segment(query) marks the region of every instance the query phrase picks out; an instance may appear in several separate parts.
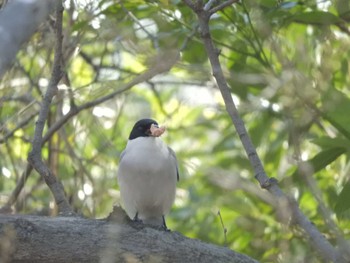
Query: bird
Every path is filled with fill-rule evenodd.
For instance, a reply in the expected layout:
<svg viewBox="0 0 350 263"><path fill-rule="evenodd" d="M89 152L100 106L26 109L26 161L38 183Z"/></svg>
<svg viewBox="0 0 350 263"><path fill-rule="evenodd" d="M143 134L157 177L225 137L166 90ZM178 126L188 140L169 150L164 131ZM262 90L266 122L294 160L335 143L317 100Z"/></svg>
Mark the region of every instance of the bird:
<svg viewBox="0 0 350 263"><path fill-rule="evenodd" d="M165 127L160 127L156 121L152 119L141 119L135 123L130 133L127 144L123 152L121 153L117 175L121 198L122 203L127 214L132 221L141 221L145 224L160 226L168 230L165 219L165 215L169 213L174 202L176 193L176 184L179 179L178 162L174 151L163 142L160 137L165 131Z"/></svg>

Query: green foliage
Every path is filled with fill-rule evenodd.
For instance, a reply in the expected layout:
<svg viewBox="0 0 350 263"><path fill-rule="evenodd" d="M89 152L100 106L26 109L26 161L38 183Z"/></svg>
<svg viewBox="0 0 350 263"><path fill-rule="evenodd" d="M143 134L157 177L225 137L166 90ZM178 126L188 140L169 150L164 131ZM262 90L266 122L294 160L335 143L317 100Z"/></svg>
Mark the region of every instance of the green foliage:
<svg viewBox="0 0 350 263"><path fill-rule="evenodd" d="M43 147L43 156L53 172L63 183L70 202L76 210L90 217L105 217L120 200L116 176L119 156L124 148L131 128L135 121L143 117L151 117L168 126L164 140L176 151L180 167L180 178L176 202L168 220L169 227L186 235L229 247L264 262L319 262L304 236L296 229L287 229L278 222L279 218L265 191L259 188L238 136L225 110L220 94L212 77L206 54L199 33L193 35L181 52L181 57L168 73L159 75L93 107L88 107L69 119ZM322 200L343 233L349 239L350 216L349 197L350 190L349 167L350 130L349 67L350 41L348 27L349 2L345 0L322 3L318 1L289 1L278 4L273 0L245 0L215 14L210 21L213 39L220 52L220 61L240 112L269 176L277 177L284 191L295 197L309 218L333 242L335 233L326 225L315 196L305 177L312 177L322 194ZM45 132L75 106L84 105L119 90L146 70L168 59L170 52L179 50L197 25L196 15L180 1L71 1L64 15L64 59L67 79L61 82L58 93L54 100ZM26 167L26 161L42 96L49 81L53 58L54 35L50 23L46 23L20 51L14 64L0 83L0 205L5 204ZM32 171L14 207L18 213L56 214L53 200L48 188L36 173ZM305 165L309 168L306 174L299 169ZM222 216L223 226L218 215L218 210Z"/></svg>
<svg viewBox="0 0 350 263"><path fill-rule="evenodd" d="M305 24L318 25L330 25L340 23L342 20L337 16L329 12L321 11L313 11L309 12L299 13L291 17L291 21Z"/></svg>

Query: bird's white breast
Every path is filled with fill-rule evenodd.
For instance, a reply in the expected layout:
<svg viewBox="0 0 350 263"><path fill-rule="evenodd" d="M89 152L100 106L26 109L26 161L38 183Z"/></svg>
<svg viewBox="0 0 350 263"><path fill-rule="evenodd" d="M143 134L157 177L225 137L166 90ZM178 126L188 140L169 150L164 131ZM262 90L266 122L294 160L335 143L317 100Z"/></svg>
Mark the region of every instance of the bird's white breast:
<svg viewBox="0 0 350 263"><path fill-rule="evenodd" d="M167 146L159 138L153 137L140 137L130 141L129 140L125 150L125 158L129 163L130 169L134 168L135 169L141 168L143 170L152 171L156 172L157 169L166 168L167 164L169 161L169 151Z"/></svg>
<svg viewBox="0 0 350 263"><path fill-rule="evenodd" d="M169 212L175 197L177 174L176 161L174 156L172 156L167 146L163 143L161 139L156 137L140 137L128 142L120 163L118 173L118 179L124 207L130 218L134 218L137 211L140 219L144 220L155 218L161 219L162 216Z"/></svg>

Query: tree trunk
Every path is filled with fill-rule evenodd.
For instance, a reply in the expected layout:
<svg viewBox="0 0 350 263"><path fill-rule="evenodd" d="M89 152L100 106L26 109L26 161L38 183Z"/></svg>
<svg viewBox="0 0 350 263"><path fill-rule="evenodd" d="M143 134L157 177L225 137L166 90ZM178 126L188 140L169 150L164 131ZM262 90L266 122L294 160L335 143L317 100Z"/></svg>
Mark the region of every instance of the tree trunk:
<svg viewBox="0 0 350 263"><path fill-rule="evenodd" d="M0 215L0 262L46 262L104 262L188 262L238 262L242 263L258 262L248 257L233 251L227 248L205 243L198 240L188 238L177 232L169 232L145 226L139 223L124 223L120 221L88 219L77 217L50 217L19 215Z"/></svg>

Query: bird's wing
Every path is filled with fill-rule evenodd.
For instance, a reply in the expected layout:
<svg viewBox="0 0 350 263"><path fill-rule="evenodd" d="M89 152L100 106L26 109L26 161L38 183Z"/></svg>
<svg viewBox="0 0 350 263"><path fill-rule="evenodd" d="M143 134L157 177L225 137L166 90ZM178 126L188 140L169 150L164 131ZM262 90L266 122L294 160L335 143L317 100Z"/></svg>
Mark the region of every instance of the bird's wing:
<svg viewBox="0 0 350 263"><path fill-rule="evenodd" d="M123 150L121 154L120 153L120 158L119 162L121 162L122 159L126 152L126 150Z"/></svg>
<svg viewBox="0 0 350 263"><path fill-rule="evenodd" d="M179 173L178 164L175 152L169 147L168 148L168 149L170 153L171 158L174 160L176 166L177 180L178 182L179 180Z"/></svg>

